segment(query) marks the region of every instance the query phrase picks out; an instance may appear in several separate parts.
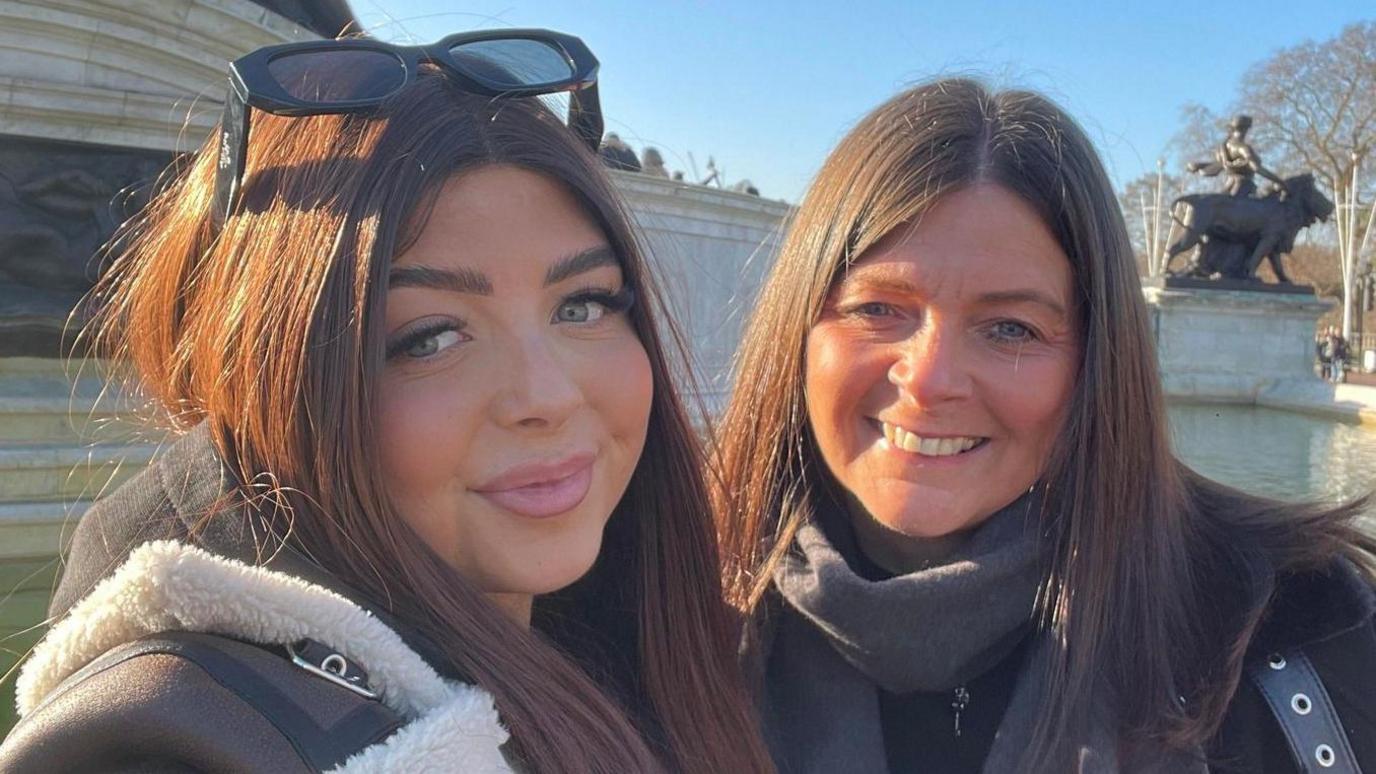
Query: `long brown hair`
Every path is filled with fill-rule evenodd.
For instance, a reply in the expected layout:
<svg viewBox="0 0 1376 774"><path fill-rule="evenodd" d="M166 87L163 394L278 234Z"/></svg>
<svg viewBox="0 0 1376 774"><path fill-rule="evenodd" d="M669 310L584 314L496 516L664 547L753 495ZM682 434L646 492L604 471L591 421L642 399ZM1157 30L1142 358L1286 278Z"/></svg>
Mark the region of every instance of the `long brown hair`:
<svg viewBox="0 0 1376 774"><path fill-rule="evenodd" d="M991 92L973 80L951 78L904 91L865 117L835 148L805 196L757 304L736 358L734 393L720 427L717 505L728 598L757 621L777 563L833 483L808 429L803 380L805 342L831 288L848 266L890 230L915 220L950 193L979 181L998 184L1017 194L1041 214L1072 264L1083 352L1066 421L1044 476L1044 582L1038 605L1040 627L1061 646L1050 669L1052 692L1031 754L1039 769L1062 770L1098 679L1115 695L1125 743L1149 742L1187 749L1213 735L1240 676L1242 658L1275 582L1270 574L1247 573L1257 556L1279 571L1317 566L1340 554L1366 564L1373 544L1349 523L1361 504L1334 509L1267 502L1223 487L1193 473L1173 457L1147 313L1124 224L1110 184L1089 140L1071 118L1042 96L1024 91Z"/></svg>
<svg viewBox="0 0 1376 774"><path fill-rule="evenodd" d="M721 603L716 546L698 445L672 381L657 317L658 297L618 199L597 159L535 100L495 101L462 93L441 75L427 73L376 115L284 118L255 113L241 206L217 237L210 230L211 191L217 155L213 140L174 169L149 207L117 235L112 263L92 295L94 350L132 367L141 387L178 427L209 422L217 447L240 483L239 495L314 559L436 643L452 671L469 676L492 694L524 768L533 771L769 771L737 673L729 612ZM593 570L569 592L536 607L534 632L518 628L423 543L388 503L375 461L374 393L384 354L383 306L390 263L422 226L439 187L455 174L486 164L511 164L541 173L566 185L604 231L638 300L631 320L650 358L655 387L644 454L606 529L603 549Z"/></svg>

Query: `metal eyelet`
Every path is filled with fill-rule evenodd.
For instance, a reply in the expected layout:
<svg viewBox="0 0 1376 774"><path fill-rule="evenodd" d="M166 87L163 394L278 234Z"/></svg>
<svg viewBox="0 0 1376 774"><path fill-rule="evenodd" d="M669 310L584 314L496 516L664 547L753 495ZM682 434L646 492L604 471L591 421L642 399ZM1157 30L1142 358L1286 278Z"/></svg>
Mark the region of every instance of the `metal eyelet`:
<svg viewBox="0 0 1376 774"><path fill-rule="evenodd" d="M1272 653L1268 659L1268 664L1270 668L1277 671L1282 670L1286 667L1287 663L1284 657L1278 653Z"/></svg>
<svg viewBox="0 0 1376 774"><path fill-rule="evenodd" d="M1293 711L1300 715L1306 715L1310 713L1312 709L1312 703L1309 697L1303 693L1296 693L1291 700L1291 706Z"/></svg>
<svg viewBox="0 0 1376 774"><path fill-rule="evenodd" d="M304 670L344 687L357 694L369 699L377 699L379 695L361 680L362 675L348 677L348 661L341 655L333 653L326 657L317 665L302 657L293 644L287 644L285 647L293 663Z"/></svg>
<svg viewBox="0 0 1376 774"><path fill-rule="evenodd" d="M1315 758L1319 765L1325 768L1329 768L1335 765L1336 760L1336 756L1333 748L1326 744L1321 744L1315 750Z"/></svg>
<svg viewBox="0 0 1376 774"><path fill-rule="evenodd" d="M330 672L340 677L347 677L348 667L347 661L343 657L338 654L332 654L322 661L320 668L325 671Z"/></svg>

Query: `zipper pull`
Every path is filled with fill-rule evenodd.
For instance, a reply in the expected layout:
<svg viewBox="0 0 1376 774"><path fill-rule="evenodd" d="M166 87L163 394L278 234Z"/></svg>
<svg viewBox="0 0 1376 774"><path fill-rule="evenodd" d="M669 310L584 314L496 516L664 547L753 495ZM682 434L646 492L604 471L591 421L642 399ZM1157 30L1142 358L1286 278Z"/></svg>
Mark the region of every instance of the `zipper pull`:
<svg viewBox="0 0 1376 774"><path fill-rule="evenodd" d="M960 714L968 705L969 701L969 693L965 686L961 685L955 689L953 699L951 706L954 712L954 736L961 737Z"/></svg>

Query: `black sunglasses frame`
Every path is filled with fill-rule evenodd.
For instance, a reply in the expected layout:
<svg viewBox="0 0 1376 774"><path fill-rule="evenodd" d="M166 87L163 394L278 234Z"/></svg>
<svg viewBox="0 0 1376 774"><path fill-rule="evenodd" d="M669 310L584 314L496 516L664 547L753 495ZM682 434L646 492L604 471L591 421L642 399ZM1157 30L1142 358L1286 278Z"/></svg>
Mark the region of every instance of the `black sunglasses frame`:
<svg viewBox="0 0 1376 774"><path fill-rule="evenodd" d="M379 41L359 39L310 41L263 47L233 61L229 69L229 86L222 118L211 224L216 233L236 207L246 161L250 106L275 115L293 116L371 112L415 81L421 64L430 63L440 68L466 92L497 98L531 97L562 92L569 92L568 127L596 153L600 144L604 126L597 89L598 60L578 37L544 29L499 29L454 34L424 46L399 46ZM284 56L296 56L315 51L337 52L351 50L380 52L394 57L405 73L398 87L385 94L354 100L314 101L295 98L283 89L268 69L272 62ZM529 40L544 44L561 53L572 69L569 78L515 88L490 80L454 58L451 50L461 45L494 40Z"/></svg>

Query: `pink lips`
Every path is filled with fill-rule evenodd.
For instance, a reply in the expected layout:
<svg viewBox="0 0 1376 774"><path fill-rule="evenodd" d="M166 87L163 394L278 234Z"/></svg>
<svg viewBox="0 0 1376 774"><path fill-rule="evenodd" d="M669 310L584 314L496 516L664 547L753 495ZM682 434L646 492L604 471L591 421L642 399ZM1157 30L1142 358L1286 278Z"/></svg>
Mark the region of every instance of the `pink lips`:
<svg viewBox="0 0 1376 774"><path fill-rule="evenodd" d="M531 518L548 518L570 511L581 503L590 490L594 453L580 453L554 462L541 462L517 466L472 490L502 509Z"/></svg>

